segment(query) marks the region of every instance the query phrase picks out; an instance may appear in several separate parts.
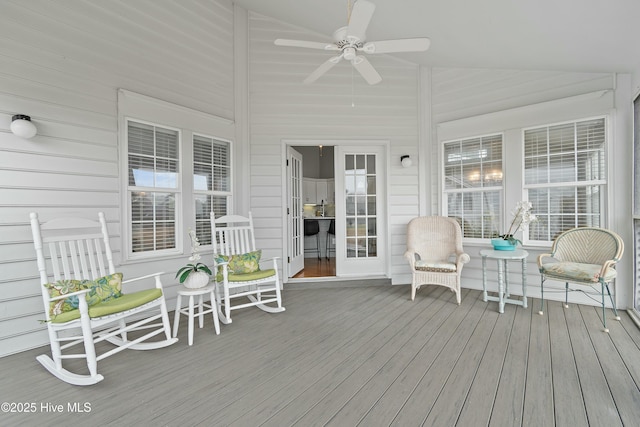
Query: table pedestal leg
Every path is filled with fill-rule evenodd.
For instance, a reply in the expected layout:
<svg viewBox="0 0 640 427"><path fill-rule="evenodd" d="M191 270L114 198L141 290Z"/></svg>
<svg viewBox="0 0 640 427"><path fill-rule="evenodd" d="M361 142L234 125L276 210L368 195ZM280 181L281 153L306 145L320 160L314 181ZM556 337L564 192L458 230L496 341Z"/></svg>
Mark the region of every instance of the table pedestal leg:
<svg viewBox="0 0 640 427"><path fill-rule="evenodd" d="M504 313L504 266L502 260L498 260L498 289L499 309L499 313Z"/></svg>
<svg viewBox="0 0 640 427"><path fill-rule="evenodd" d="M522 282L523 302L523 307L527 309L527 290L526 267L527 261L526 263L526 258L522 258Z"/></svg>
<svg viewBox="0 0 640 427"><path fill-rule="evenodd" d="M486 278L486 257L482 256L482 273L483 293L483 301L487 303L487 297Z"/></svg>

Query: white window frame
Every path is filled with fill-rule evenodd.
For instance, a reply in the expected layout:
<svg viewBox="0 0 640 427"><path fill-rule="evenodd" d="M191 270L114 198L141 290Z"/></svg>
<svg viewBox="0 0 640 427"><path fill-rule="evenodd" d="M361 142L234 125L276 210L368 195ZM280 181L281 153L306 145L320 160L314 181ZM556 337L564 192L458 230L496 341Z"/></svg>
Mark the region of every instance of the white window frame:
<svg viewBox="0 0 640 427"><path fill-rule="evenodd" d="M230 170L231 188L229 199L229 213L234 213L233 194L235 194L235 184L233 179L235 167L233 161L234 157L236 129L234 121L119 88L118 93L118 128L120 168L119 173L121 184L121 244L122 264L164 259L181 258L191 253L191 243L187 234L188 228L195 229L195 206L193 178L193 135L195 134L230 143ZM128 156L127 119L169 129L180 130L179 188L180 200L176 200L176 250L153 251L132 253L131 219L128 188ZM212 250L212 245L202 245L201 254Z"/></svg>
<svg viewBox="0 0 640 427"><path fill-rule="evenodd" d="M529 190L542 189L549 189L567 187L571 187L575 188L582 187L600 186L601 190L600 195L600 204L601 210L599 216L599 227L605 227L608 210L607 198L608 190L608 164L609 160L610 122L608 115L600 115L540 125L523 128L521 133L522 149L523 154L521 167L522 172L523 194L523 200L529 200ZM525 136L526 131L570 124L575 125L582 122L592 121L590 120L604 120L605 133L604 150L604 170L601 175L603 179L594 180L551 182L539 184L527 184L525 180L525 158L524 154ZM527 232L523 232L523 243L535 246L539 245L548 246L553 242L553 239L547 240L532 240ZM535 211L534 205L534 213L541 213Z"/></svg>
<svg viewBox="0 0 640 427"><path fill-rule="evenodd" d="M469 136L442 141L440 145L440 158L441 180L442 208L444 216L449 216L449 211L448 198L449 194L458 193L462 194L471 193L476 193L499 192L503 204L504 202L504 166L505 160L504 151L505 143L504 141L505 137L504 132L495 132L486 134ZM500 160L502 177L500 186L480 187L469 189L446 189L446 163L444 158L445 152L445 145L456 142L462 143L471 140L495 137L499 136L501 140L501 156ZM497 209L501 217L496 220L497 233L502 230L502 224L504 215L502 206ZM487 236L483 238L473 238L465 237L463 241L480 243L485 241L491 237ZM464 216L460 219L464 222Z"/></svg>

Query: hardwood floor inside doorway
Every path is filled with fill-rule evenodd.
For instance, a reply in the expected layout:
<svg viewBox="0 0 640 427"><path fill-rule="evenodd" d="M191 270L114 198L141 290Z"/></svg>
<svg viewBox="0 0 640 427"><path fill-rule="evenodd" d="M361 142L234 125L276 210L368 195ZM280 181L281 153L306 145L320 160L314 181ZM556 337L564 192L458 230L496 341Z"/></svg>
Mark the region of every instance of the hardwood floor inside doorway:
<svg viewBox="0 0 640 427"><path fill-rule="evenodd" d="M306 278L319 277L336 276L336 263L334 257L330 257L329 259L325 258L318 259L316 258L305 258L304 269L297 273L293 278Z"/></svg>

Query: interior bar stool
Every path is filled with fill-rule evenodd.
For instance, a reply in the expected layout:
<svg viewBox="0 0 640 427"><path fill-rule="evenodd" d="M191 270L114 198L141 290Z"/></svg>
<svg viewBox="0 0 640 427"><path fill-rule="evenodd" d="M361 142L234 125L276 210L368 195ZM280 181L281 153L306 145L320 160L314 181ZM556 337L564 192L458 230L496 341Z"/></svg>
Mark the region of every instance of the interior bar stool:
<svg viewBox="0 0 640 427"><path fill-rule="evenodd" d="M318 259L321 259L320 245L319 240L319 234L320 230L319 225L319 221L314 219L304 219L304 233L305 237L312 236L316 236L316 247L315 251L317 254ZM305 248L305 252L312 252L315 250Z"/></svg>
<svg viewBox="0 0 640 427"><path fill-rule="evenodd" d="M330 222L329 227L327 231L326 242L325 254L327 259L331 258L330 257L330 251L333 251L335 256L335 221L333 218Z"/></svg>
<svg viewBox="0 0 640 427"><path fill-rule="evenodd" d="M212 312L216 334L220 335L220 328L214 289L215 289L215 282L209 285L201 288L188 288L182 285L177 292L177 298L173 329L173 337L177 336L178 329L180 318L180 313L188 316L188 343L191 347L193 343L193 336L195 317L197 314L199 322L199 327L203 329L204 323L204 315ZM183 296L190 298L187 307L183 308L181 306ZM203 298L205 294L210 294L210 304L204 303ZM195 311L194 297L199 296L198 306L197 304L198 312Z"/></svg>

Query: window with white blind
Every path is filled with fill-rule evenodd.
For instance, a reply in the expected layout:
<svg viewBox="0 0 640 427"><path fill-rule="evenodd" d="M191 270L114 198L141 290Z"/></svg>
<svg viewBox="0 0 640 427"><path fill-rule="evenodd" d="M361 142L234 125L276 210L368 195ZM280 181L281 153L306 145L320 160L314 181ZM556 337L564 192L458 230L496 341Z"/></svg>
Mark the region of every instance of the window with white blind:
<svg viewBox="0 0 640 427"><path fill-rule="evenodd" d="M230 143L213 138L194 134L193 139L193 177L196 230L201 245L211 245L210 212L214 212L216 218L228 214L229 199L231 195L230 152Z"/></svg>
<svg viewBox="0 0 640 427"><path fill-rule="evenodd" d="M130 213L130 251L132 255L148 252L160 253L176 249L176 221L177 215L176 208L180 199L180 149L180 134L179 130L128 120L127 124L128 170L128 184L127 188Z"/></svg>
<svg viewBox="0 0 640 427"><path fill-rule="evenodd" d="M606 131L606 122L605 117L539 127L524 130L524 188L539 220L529 227L528 241L551 242L561 231L580 226L603 226L604 191L606 186L605 155Z"/></svg>
<svg viewBox="0 0 640 427"><path fill-rule="evenodd" d="M497 236L502 225L503 165L503 137L501 133L492 135L443 142L444 197L445 215L457 219L461 225L464 238L486 239Z"/></svg>
<svg viewBox="0 0 640 427"><path fill-rule="evenodd" d="M128 214L130 220L128 254L130 258L142 258L152 256L179 254L182 250L181 243L189 228L194 228L202 246L211 245L210 214L211 210L219 217L230 212L231 186L231 142L193 133L191 140L183 141L187 146L183 146L182 134L191 135L191 131L184 131L142 121L126 119L127 130ZM193 188L187 182L192 180Z"/></svg>

